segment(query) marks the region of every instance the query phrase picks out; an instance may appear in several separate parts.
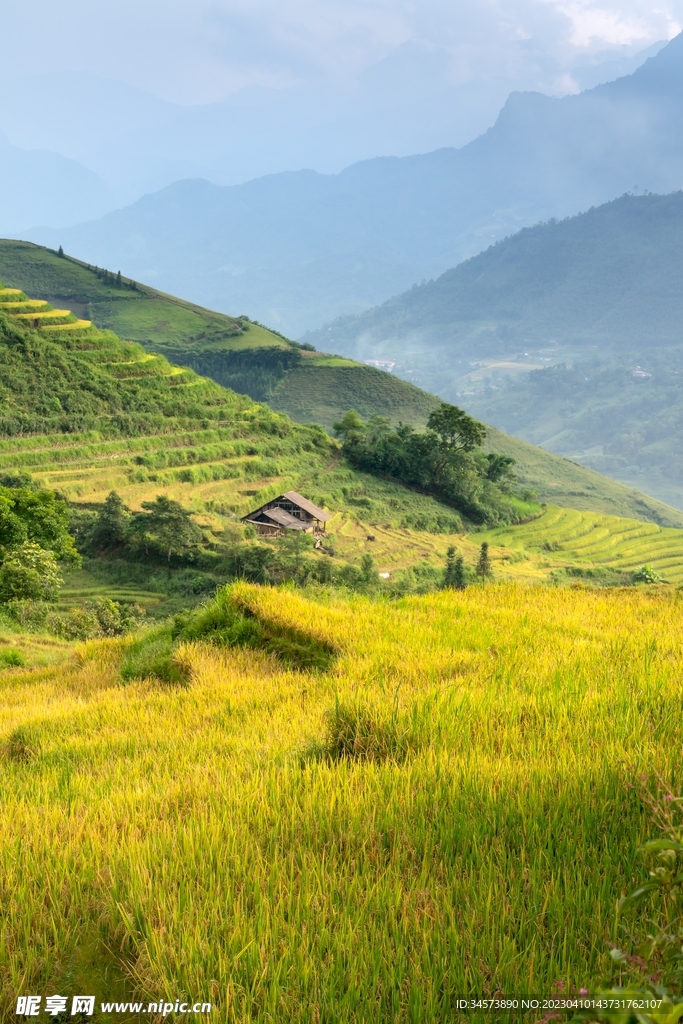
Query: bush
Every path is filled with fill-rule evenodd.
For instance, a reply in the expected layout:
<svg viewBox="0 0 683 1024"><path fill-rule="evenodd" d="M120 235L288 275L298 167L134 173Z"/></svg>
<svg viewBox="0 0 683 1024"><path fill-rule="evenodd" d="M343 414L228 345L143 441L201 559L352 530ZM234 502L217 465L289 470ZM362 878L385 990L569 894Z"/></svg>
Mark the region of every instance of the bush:
<svg viewBox="0 0 683 1024"><path fill-rule="evenodd" d="M63 582L54 553L44 549L34 542L26 541L18 547L10 551L0 567L0 602L25 599L48 601L54 599L58 589Z"/></svg>
<svg viewBox="0 0 683 1024"><path fill-rule="evenodd" d="M7 603L6 609L12 619L16 622L25 630L31 632L40 630L44 628L48 614L51 607L44 602L20 599L15 599Z"/></svg>
<svg viewBox="0 0 683 1024"><path fill-rule="evenodd" d="M82 608L75 608L61 614L54 612L48 615L46 622L46 627L49 632L65 640L76 641L81 641L93 638L99 635L99 625L96 617L93 613Z"/></svg>
<svg viewBox="0 0 683 1024"><path fill-rule="evenodd" d="M99 637L111 637L123 635L138 625L137 607L103 598L84 607L74 608L65 613L54 612L47 616L46 627L49 632L66 640L84 640Z"/></svg>
<svg viewBox="0 0 683 1024"><path fill-rule="evenodd" d="M9 667L22 666L26 665L26 657L19 649L11 647L0 649L0 667Z"/></svg>

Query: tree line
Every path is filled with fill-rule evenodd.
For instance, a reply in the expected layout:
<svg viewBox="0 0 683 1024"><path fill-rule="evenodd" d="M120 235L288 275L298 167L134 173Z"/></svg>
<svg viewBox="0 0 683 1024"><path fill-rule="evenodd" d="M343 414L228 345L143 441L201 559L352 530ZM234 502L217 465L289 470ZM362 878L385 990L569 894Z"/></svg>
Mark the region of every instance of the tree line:
<svg viewBox="0 0 683 1024"><path fill-rule="evenodd" d="M342 442L344 455L354 467L378 475L388 477L424 491L452 505L474 524L490 526L517 521L521 515L512 490L515 479L513 471L514 458L496 453L485 454L482 450L486 437L486 427L456 406L443 403L429 415L426 431L420 432L406 423L394 428L386 417L374 416L365 424L357 412L349 410L333 428Z"/></svg>

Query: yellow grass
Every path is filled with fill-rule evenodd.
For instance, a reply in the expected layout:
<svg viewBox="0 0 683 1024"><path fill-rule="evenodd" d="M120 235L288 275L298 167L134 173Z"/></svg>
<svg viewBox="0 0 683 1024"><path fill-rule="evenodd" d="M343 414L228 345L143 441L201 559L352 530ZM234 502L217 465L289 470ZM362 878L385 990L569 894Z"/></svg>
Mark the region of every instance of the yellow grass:
<svg viewBox="0 0 683 1024"><path fill-rule="evenodd" d="M49 317L64 317L72 315L70 310L49 309L41 312L17 313L13 315L18 319L35 318L37 319Z"/></svg>
<svg viewBox="0 0 683 1024"><path fill-rule="evenodd" d="M260 652L187 645L177 655L192 677L187 687L171 687L148 680L121 686L118 674L123 642L92 644L65 668L25 673L14 669L0 677L1 804L0 815L0 983L7 1017L19 992L89 991L106 998L109 984L146 999L191 997L214 1002L213 1019L238 1022L440 1022L459 1019L453 1003L461 995L548 991L555 978L586 986L605 968L616 900L639 876L635 850L650 826L628 782L635 773L656 769L680 782L681 600L674 594L531 588L503 584L387 604L327 599L315 603L294 592L238 586L234 601L274 629L289 629L334 646L339 655L328 673L291 672ZM321 759L335 708L356 717L364 732L366 757Z"/></svg>
<svg viewBox="0 0 683 1024"><path fill-rule="evenodd" d="M92 322L88 320L79 319L74 322L59 324L47 324L42 327L42 330L47 331L57 330L61 331L70 330L81 330L92 327ZM55 311L55 315L62 315L64 311ZM71 311L66 311L67 315Z"/></svg>
<svg viewBox="0 0 683 1024"><path fill-rule="evenodd" d="M42 300L34 300L24 299L26 300L4 302L0 303L0 311L4 311L6 310L12 313L12 315L18 316L21 314L14 312L15 310L30 309L35 309L48 305Z"/></svg>

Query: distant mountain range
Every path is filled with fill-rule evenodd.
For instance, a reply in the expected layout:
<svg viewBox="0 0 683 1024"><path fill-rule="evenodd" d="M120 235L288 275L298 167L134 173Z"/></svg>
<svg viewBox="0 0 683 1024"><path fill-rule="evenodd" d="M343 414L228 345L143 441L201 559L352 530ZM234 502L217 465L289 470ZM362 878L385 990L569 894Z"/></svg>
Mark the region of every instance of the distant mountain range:
<svg viewBox="0 0 683 1024"><path fill-rule="evenodd" d="M683 191L668 195L626 196L573 218L525 229L423 286L417 287L360 316L342 318L306 338L319 347L393 366L395 373L466 408L501 429L566 456L680 506L683 497Z"/></svg>
<svg viewBox="0 0 683 1024"><path fill-rule="evenodd" d="M308 168L332 174L356 161L384 154L403 155L465 145L493 124L509 93L529 81L546 82L550 92L558 82L563 92L585 89L630 73L666 44L663 40L639 52L618 54L609 59L564 66L540 51L519 61L505 73L488 74L482 67L476 80L464 81L454 71L454 57L450 47L409 40L369 68L342 80L311 80L310 67L294 77L298 84L285 87L246 86L221 101L187 106L167 101L143 89L72 68L68 61L60 72L34 74L0 82L0 126L14 146L31 150L37 146L69 158L98 174L109 190L111 210L184 178L201 177L220 185L236 184L270 173ZM89 209L71 219L40 221L64 227L93 217ZM40 223L31 219L19 225L23 230Z"/></svg>
<svg viewBox="0 0 683 1024"><path fill-rule="evenodd" d="M556 99L536 93L512 93L492 129L461 149L443 149L421 156L367 160L333 176L303 171L268 176L237 186L221 187L197 180L182 181L96 221L63 231L32 231L30 238L56 247L60 243L84 258L225 311L242 310L296 337L339 314L360 312L419 281L439 274L518 228L552 217L564 217L634 189L666 193L683 185L683 33L630 75L575 96Z"/></svg>
<svg viewBox="0 0 683 1024"><path fill-rule="evenodd" d="M99 176L76 161L41 148L27 150L11 145L0 130L0 234L13 234L37 222L52 227L73 222L78 218L101 216L111 206L112 198L105 184Z"/></svg>

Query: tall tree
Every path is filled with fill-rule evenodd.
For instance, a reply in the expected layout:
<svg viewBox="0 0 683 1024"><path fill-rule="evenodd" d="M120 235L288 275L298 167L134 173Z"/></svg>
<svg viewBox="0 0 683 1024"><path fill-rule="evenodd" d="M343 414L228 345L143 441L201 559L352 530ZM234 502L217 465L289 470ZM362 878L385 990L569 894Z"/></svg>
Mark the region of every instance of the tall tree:
<svg viewBox="0 0 683 1024"><path fill-rule="evenodd" d="M128 533L142 541L146 545L149 539L165 552L169 568L173 552L178 554L188 551L202 542L203 536L201 529L192 519L192 513L178 502L159 494L153 502L142 502L142 508L146 510L133 516Z"/></svg>
<svg viewBox="0 0 683 1024"><path fill-rule="evenodd" d="M130 511L116 491L111 491L99 512L92 531L91 542L95 550L107 550L120 546L125 542L131 515Z"/></svg>
<svg viewBox="0 0 683 1024"><path fill-rule="evenodd" d="M468 452L482 445L486 438L486 427L459 408L442 402L439 407L431 412L427 422L427 428L437 434L442 450L452 453L463 452Z"/></svg>
<svg viewBox="0 0 683 1024"><path fill-rule="evenodd" d="M466 588L467 584L466 572L462 556L457 553L457 549L452 545L448 549L443 581L442 585L444 589L453 589L462 590Z"/></svg>
<svg viewBox="0 0 683 1024"><path fill-rule="evenodd" d="M480 577L482 583L491 578L493 576L489 553L489 546L487 542L481 543L479 558L475 570L476 574Z"/></svg>

